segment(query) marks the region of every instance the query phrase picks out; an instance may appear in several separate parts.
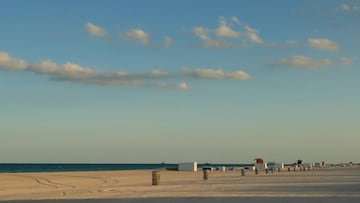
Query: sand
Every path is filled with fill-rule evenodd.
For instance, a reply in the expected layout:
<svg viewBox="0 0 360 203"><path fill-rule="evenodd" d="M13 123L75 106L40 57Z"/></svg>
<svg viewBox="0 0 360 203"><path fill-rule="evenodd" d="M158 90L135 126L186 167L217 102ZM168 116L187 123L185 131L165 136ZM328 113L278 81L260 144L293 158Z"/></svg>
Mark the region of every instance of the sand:
<svg viewBox="0 0 360 203"><path fill-rule="evenodd" d="M194 172L160 171L161 179L159 186L152 186L151 171L112 171L90 172L62 172L40 173L0 173L0 201L11 200L37 200L34 202L57 202L61 203L65 200L72 200L65 203L76 203L88 198L87 202L160 202L208 202L247 202L360 202L360 167L352 168L334 168L309 171L295 171L288 172L287 170L266 174L261 170L257 176L251 171L247 171L246 176L241 176L239 171L228 171L224 172L216 171L210 172L208 180L204 181L202 177L202 171Z"/></svg>

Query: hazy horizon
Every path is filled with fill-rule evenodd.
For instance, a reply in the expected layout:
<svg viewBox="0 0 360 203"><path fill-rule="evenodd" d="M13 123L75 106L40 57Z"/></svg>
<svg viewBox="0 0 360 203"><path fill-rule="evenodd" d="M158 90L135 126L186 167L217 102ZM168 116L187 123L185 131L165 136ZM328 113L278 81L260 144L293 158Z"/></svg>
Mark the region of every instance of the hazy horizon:
<svg viewBox="0 0 360 203"><path fill-rule="evenodd" d="M353 161L359 163L358 148L360 141L360 69L359 64L360 42L360 1L319 0L315 1L240 1L236 0L192 1L141 0L105 1L35 1L3 0L0 9L0 163L175 163L187 161L218 163L251 163L257 156L269 161L292 163L299 159L309 162L325 161L332 163Z"/></svg>

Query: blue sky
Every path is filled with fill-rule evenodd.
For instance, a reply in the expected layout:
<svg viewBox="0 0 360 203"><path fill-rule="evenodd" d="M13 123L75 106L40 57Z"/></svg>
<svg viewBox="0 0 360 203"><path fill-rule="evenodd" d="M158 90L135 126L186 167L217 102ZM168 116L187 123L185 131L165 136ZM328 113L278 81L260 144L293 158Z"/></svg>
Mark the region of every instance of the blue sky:
<svg viewBox="0 0 360 203"><path fill-rule="evenodd" d="M236 163L249 163L256 157L262 157L266 160L292 162L296 160L340 162L360 161L357 155L360 141L360 93L359 67L360 1L208 1L143 1L38 1L2 1L0 8L0 162L69 162L98 163L177 162L186 161Z"/></svg>

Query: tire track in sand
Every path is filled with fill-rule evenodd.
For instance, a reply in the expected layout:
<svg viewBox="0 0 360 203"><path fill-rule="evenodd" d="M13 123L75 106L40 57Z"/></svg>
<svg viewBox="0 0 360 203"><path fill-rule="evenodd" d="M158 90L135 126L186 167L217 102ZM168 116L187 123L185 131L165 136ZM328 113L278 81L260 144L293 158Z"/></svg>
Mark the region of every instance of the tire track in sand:
<svg viewBox="0 0 360 203"><path fill-rule="evenodd" d="M102 183L95 186L96 187L94 191L99 192L110 191L114 191L114 189L107 188L110 187L118 186L120 182L119 180L111 178L100 177L96 176L84 176L66 175L61 175L59 176L67 177L82 178L98 180L98 181L102 182ZM92 194L93 192L91 191L87 191Z"/></svg>
<svg viewBox="0 0 360 203"><path fill-rule="evenodd" d="M39 177L27 175L22 175L14 174L14 176L24 177L33 179L34 181L40 185L42 185L50 187L54 189L58 189L66 187L70 187L70 188L74 189L77 187L74 185L59 183L54 182L47 178L43 177ZM61 196L65 196L67 192L63 191L61 192Z"/></svg>

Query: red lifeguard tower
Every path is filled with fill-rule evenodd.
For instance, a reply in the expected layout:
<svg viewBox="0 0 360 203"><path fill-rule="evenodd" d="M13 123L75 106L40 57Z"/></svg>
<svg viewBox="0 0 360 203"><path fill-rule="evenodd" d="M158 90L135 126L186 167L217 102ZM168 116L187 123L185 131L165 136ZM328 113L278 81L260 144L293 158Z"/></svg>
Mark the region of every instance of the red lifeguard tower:
<svg viewBox="0 0 360 203"><path fill-rule="evenodd" d="M265 162L262 158L256 158L254 159L256 162L254 166L256 169L260 170L264 170L268 168L266 163Z"/></svg>
<svg viewBox="0 0 360 203"><path fill-rule="evenodd" d="M264 160L261 158L257 158L253 159L256 161L256 164L264 164Z"/></svg>

